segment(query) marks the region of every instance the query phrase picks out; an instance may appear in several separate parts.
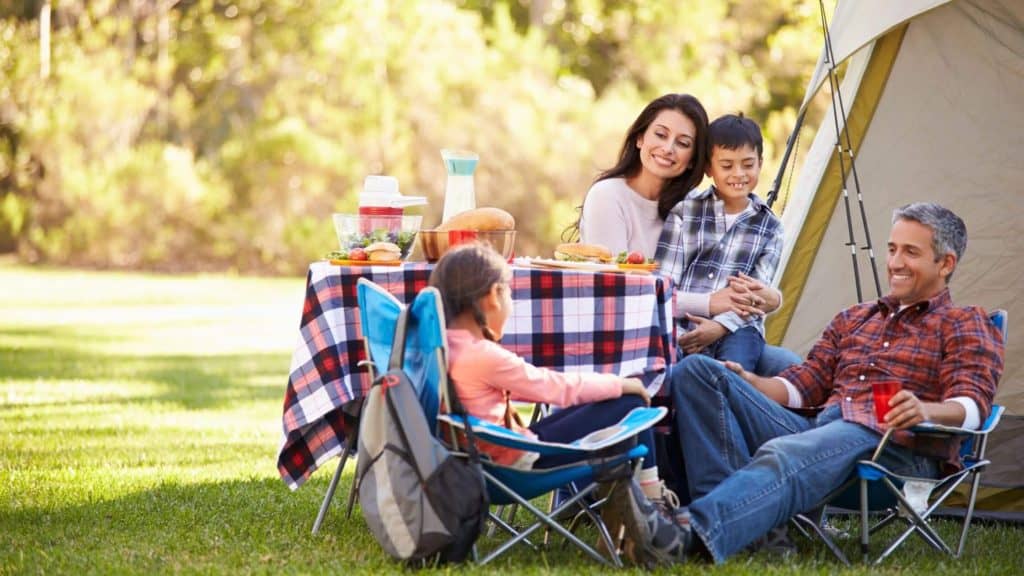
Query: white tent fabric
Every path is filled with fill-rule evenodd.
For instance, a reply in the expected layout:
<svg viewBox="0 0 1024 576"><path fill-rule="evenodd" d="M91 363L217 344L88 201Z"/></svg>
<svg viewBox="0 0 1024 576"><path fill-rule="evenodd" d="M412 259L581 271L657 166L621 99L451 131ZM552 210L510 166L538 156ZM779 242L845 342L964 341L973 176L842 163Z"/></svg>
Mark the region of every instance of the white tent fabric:
<svg viewBox="0 0 1024 576"><path fill-rule="evenodd" d="M968 224L969 238L968 250L950 285L955 301L1010 310L1011 330L1015 319L1024 320L1024 162L1019 161L1024 145L1024 3L998 0L952 2L911 20L882 93L863 96L878 98L877 107L856 153L856 163L884 294L885 290L885 245L893 209L911 201L936 200L957 212ZM798 302L787 296L787 306L796 305L783 345L805 353L833 313L857 301L842 201L837 202ZM786 229L787 253L781 267L785 275L808 209L836 190L819 190L824 169L834 149L836 137L830 114L826 114L782 218ZM1019 360L1024 352L1024 339L1011 339L1000 397L1013 413L1024 414L1024 367ZM852 109L858 85L871 54L867 50L852 62L844 83L846 105ZM875 296L865 252L857 250L865 299ZM858 243L863 244L856 198L850 198ZM848 176L848 187L853 195L853 178Z"/></svg>
<svg viewBox="0 0 1024 576"><path fill-rule="evenodd" d="M841 63L878 37L918 15L939 5L947 3L951 0L859 0L855 2L840 2L830 23L829 34L832 49L831 53L834 60ZM803 102L801 108L805 107L814 95L827 80L829 67L826 48L823 48Z"/></svg>
<svg viewBox="0 0 1024 576"><path fill-rule="evenodd" d="M1006 352L1006 367L997 398L1011 414L1024 415L1024 167L1024 3L1020 0L887 1L841 1L833 19L832 39L838 62L850 57L841 88L854 145L855 161L883 293L887 293L886 246L893 209L913 201L936 201L950 208L966 221L969 239L966 253L949 285L955 302L1009 310L1009 339ZM781 218L787 232L779 283L785 295L784 309L769 318L768 337L804 354L836 312L857 302L839 169L835 153L836 133L830 110L817 132ZM846 169L864 301L876 298L859 210L848 160ZM1010 463L1010 474L1018 491L1024 474L1024 455ZM808 88L808 101L827 78L818 73Z"/></svg>

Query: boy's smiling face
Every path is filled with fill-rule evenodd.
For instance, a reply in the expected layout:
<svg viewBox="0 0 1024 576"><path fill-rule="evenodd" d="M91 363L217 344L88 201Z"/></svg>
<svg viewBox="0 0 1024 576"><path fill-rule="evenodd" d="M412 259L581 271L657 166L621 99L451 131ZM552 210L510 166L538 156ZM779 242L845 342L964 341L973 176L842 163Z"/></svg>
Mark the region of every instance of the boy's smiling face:
<svg viewBox="0 0 1024 576"><path fill-rule="evenodd" d="M758 183L762 162L755 149L748 143L736 149L729 149L717 145L712 148L710 161L705 172L713 181L719 198L725 202L727 208L745 208L747 204L747 195L755 190Z"/></svg>

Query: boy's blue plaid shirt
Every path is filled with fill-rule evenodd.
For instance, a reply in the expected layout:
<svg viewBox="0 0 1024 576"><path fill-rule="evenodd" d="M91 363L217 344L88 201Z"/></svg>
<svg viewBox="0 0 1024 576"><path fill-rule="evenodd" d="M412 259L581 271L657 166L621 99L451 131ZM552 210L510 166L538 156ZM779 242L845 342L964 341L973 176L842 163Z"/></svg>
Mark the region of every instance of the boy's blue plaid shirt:
<svg viewBox="0 0 1024 576"><path fill-rule="evenodd" d="M696 293L710 293L727 286L729 277L741 272L760 280L767 285L771 283L781 255L783 229L780 221L756 194L749 194L752 210L747 210L738 217L732 228L726 231L724 203L715 196L713 186L701 192L693 192L669 212L659 240L655 257L660 266L660 272L672 279L678 291ZM763 334L763 318L758 316L746 320L731 311L712 317L732 332L743 326L754 326ZM688 323L685 319L677 320L684 328Z"/></svg>

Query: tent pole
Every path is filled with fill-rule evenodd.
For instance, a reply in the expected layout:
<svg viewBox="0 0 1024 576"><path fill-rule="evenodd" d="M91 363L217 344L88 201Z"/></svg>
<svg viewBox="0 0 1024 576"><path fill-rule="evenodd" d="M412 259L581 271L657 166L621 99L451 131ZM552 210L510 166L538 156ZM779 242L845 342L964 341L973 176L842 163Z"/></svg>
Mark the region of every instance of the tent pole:
<svg viewBox="0 0 1024 576"><path fill-rule="evenodd" d="M806 108L803 108L797 118L794 127L787 141L787 145L782 158L779 169L768 194L766 200L767 205L771 208L777 199L781 185L782 180L787 168L791 154L798 139L798 135L804 121L806 113Z"/></svg>

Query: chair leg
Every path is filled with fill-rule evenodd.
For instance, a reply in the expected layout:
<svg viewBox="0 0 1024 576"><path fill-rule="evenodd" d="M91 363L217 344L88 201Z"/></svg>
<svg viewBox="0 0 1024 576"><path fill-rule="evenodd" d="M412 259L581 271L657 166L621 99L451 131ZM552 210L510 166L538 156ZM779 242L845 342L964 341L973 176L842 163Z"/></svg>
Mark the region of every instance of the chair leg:
<svg viewBox="0 0 1024 576"><path fill-rule="evenodd" d="M959 559L965 546L968 530L971 523L976 502L977 493L980 482L980 470L973 472L973 475L966 516L965 516L960 538L955 557Z"/></svg>
<svg viewBox="0 0 1024 576"><path fill-rule="evenodd" d="M867 563L868 559L870 534L868 514L868 487L867 480L862 478L860 481L860 503L861 541L860 545L863 562Z"/></svg>
<svg viewBox="0 0 1024 576"><path fill-rule="evenodd" d="M354 508L356 497L358 495L359 487L358 478L353 478L353 482L349 492L346 513L346 519L350 519Z"/></svg>
<svg viewBox="0 0 1024 576"><path fill-rule="evenodd" d="M794 517L792 522L804 536L810 537L808 529L814 532L826 545L836 558L848 567L852 566L850 562L835 542L825 527L825 521L823 516L819 521L815 521L811 516L801 514Z"/></svg>
<svg viewBox="0 0 1024 576"><path fill-rule="evenodd" d="M350 452L347 444L343 444L341 460L338 465L330 483L313 526L312 531L313 536L317 534L324 520L329 507L334 495L344 467L347 461ZM353 487L353 494L356 488Z"/></svg>
<svg viewBox="0 0 1024 576"><path fill-rule="evenodd" d="M925 541L937 550L953 555L951 550L929 524L926 520L934 508L930 509L923 515L919 514L906 499L901 492L886 476L881 479L897 498L905 513L910 517L906 519L911 525L899 537L888 546L874 563L879 564L915 531L919 533Z"/></svg>
<svg viewBox="0 0 1024 576"><path fill-rule="evenodd" d="M504 543L480 561L481 565L489 562L519 542L524 540L533 532L544 526L548 526L552 529L571 541L588 555L604 564L612 564L609 560L600 555L597 551L539 510L528 501L521 497L494 476L485 471L484 475L486 479L511 497L521 506L532 514L538 521L509 540ZM593 489L593 484L587 489L580 492L573 498L579 499ZM576 500L570 498L569 502L574 503Z"/></svg>

